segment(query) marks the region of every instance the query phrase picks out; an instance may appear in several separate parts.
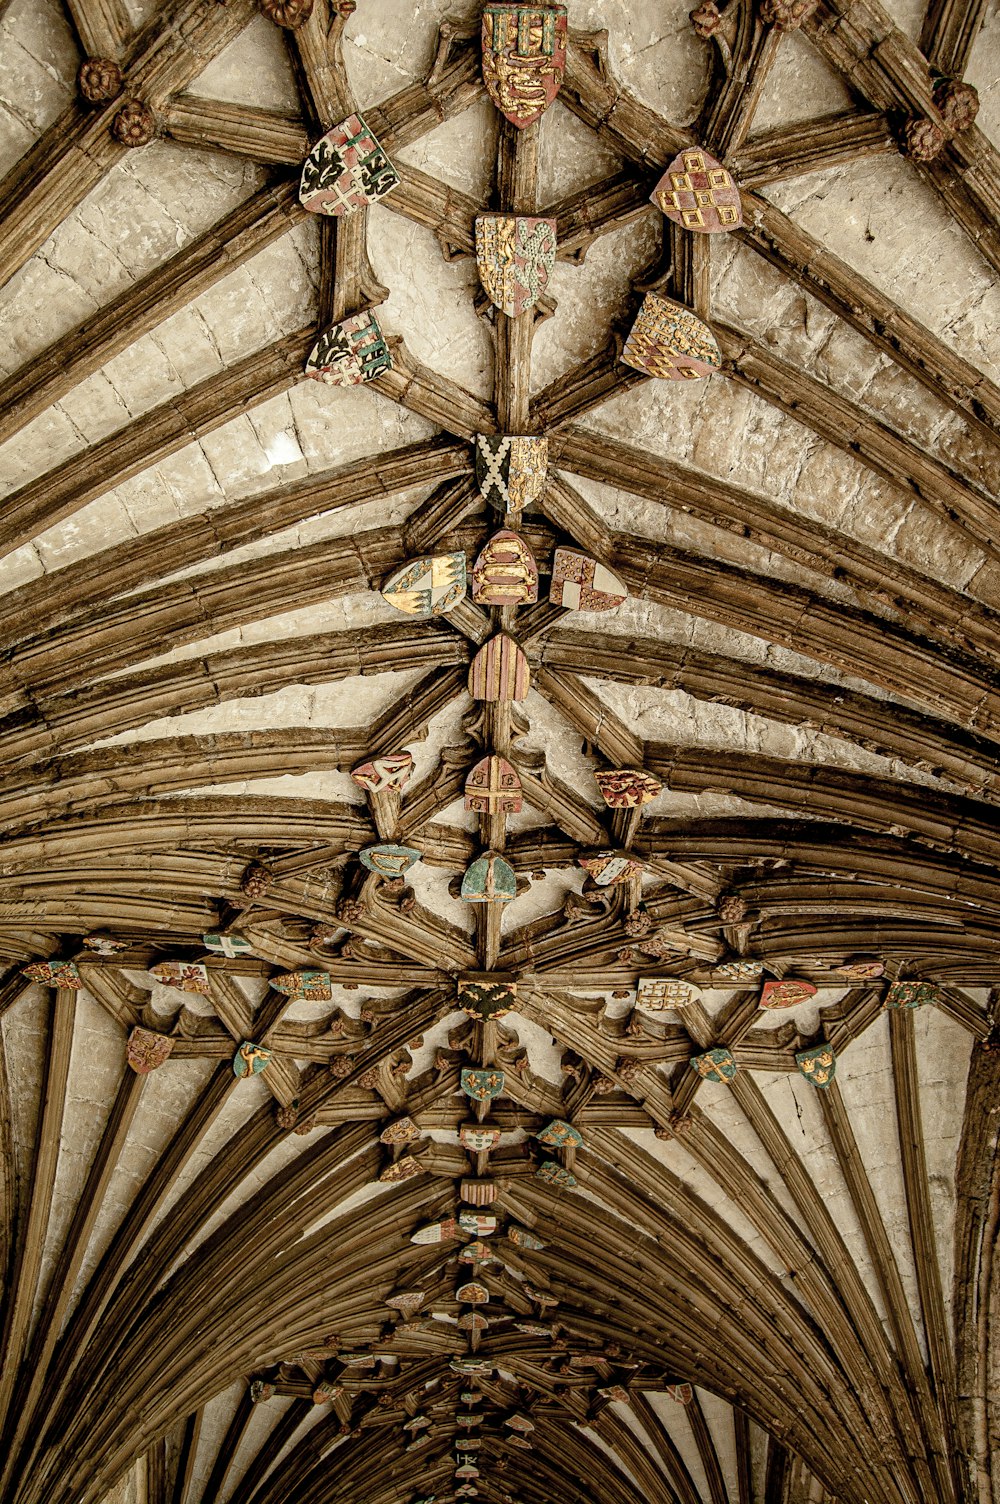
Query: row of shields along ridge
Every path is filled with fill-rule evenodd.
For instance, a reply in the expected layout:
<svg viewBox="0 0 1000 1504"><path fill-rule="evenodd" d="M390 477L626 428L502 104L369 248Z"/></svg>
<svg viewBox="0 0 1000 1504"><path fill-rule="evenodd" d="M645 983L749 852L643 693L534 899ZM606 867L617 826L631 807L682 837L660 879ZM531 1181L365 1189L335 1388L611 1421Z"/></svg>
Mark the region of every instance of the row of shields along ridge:
<svg viewBox="0 0 1000 1504"><path fill-rule="evenodd" d="M486 5L482 20L482 65L485 87L498 110L519 129L536 121L557 95L565 72L567 25L565 6ZM328 131L313 147L302 169L299 198L307 212L342 217L379 201L400 185L399 173L362 117L355 113ZM557 224L553 218L484 212L475 218L475 249L481 284L493 305L512 319L534 307L546 291L557 253ZM710 328L685 306L649 291L623 348L622 361L650 376L673 380L700 379L722 368L722 355ZM740 191L728 170L702 147L694 145L681 151L668 166L650 197L668 219L691 232L711 234L738 229L743 221ZM306 375L333 386L354 386L392 370L392 355L375 314L369 309L337 322L323 332L305 363Z"/></svg>

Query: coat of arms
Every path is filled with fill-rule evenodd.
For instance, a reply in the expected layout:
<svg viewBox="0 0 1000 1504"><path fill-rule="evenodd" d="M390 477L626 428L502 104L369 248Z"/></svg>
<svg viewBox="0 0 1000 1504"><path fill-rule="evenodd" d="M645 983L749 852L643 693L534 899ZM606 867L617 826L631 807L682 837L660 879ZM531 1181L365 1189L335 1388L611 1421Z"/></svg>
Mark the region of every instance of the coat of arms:
<svg viewBox="0 0 1000 1504"><path fill-rule="evenodd" d="M145 1075L162 1066L169 1057L173 1049L173 1039L160 1033L137 1026L131 1030L127 1044L126 1057L127 1063L137 1074Z"/></svg>
<svg viewBox="0 0 1000 1504"><path fill-rule="evenodd" d="M699 988L683 980L667 978L640 978L637 987L636 1005L646 1011L653 1012L682 1009L699 997Z"/></svg>
<svg viewBox="0 0 1000 1504"><path fill-rule="evenodd" d="M484 1304L489 1303L490 1297L488 1288L483 1284L476 1282L469 1282L459 1287L456 1291L456 1298L462 1302L472 1304ZM481 1415L474 1418L473 1424L479 1424L483 1420Z"/></svg>
<svg viewBox="0 0 1000 1504"><path fill-rule="evenodd" d="M876 980L885 974L885 962L876 957L851 957L841 965L835 968L839 974L852 981Z"/></svg>
<svg viewBox="0 0 1000 1504"><path fill-rule="evenodd" d="M553 1120L536 1135L540 1143L551 1148L578 1148L583 1146L583 1137L580 1131L564 1120Z"/></svg>
<svg viewBox="0 0 1000 1504"><path fill-rule="evenodd" d="M535 1424L529 1417L520 1412L516 1412L505 1418L504 1425L511 1430L520 1434L530 1434L536 1429Z"/></svg>
<svg viewBox="0 0 1000 1504"><path fill-rule="evenodd" d="M691 1383L682 1382L670 1385L666 1385L665 1393L677 1403L684 1405L690 1404L693 1398L693 1389Z"/></svg>
<svg viewBox="0 0 1000 1504"><path fill-rule="evenodd" d="M686 148L671 162L650 196L652 201L670 220L684 228L701 233L713 233L738 229L743 222L740 192L730 173L703 148Z"/></svg>
<svg viewBox="0 0 1000 1504"><path fill-rule="evenodd" d="M96 931L83 937L83 946L97 955L110 956L121 953L129 948L129 941L114 937L105 931Z"/></svg>
<svg viewBox="0 0 1000 1504"><path fill-rule="evenodd" d="M242 935L230 933L203 933L202 942L206 950L214 954L230 958L252 955L252 947L250 942Z"/></svg>
<svg viewBox="0 0 1000 1504"><path fill-rule="evenodd" d="M493 755L481 759L473 768L466 779L464 808L479 814L516 813L521 812L522 804L521 782L516 771L506 759Z"/></svg>
<svg viewBox="0 0 1000 1504"><path fill-rule="evenodd" d="M574 1188L577 1184L577 1180L575 1175L557 1162L552 1160L546 1160L541 1164L536 1172L536 1177L545 1183L560 1188Z"/></svg>
<svg viewBox="0 0 1000 1504"><path fill-rule="evenodd" d="M493 978L492 974L485 973L478 976L468 976L460 978L457 985L457 999L459 1006L471 1016L486 1020L493 1018L502 1018L516 1006L517 994L517 981L501 978Z"/></svg>
<svg viewBox="0 0 1000 1504"><path fill-rule="evenodd" d="M360 115L351 115L321 138L312 149L303 166L299 195L303 207L309 212L333 216L346 215L385 196L399 184L399 175Z"/></svg>
<svg viewBox="0 0 1000 1504"><path fill-rule="evenodd" d="M262 1073L266 1068L272 1057L273 1051L269 1048L250 1041L244 1040L240 1045L233 1060L233 1072L239 1079Z"/></svg>
<svg viewBox="0 0 1000 1504"><path fill-rule="evenodd" d="M486 214L477 217L475 223L476 256L482 285L493 304L509 317L516 318L535 306L545 291L556 256L556 221L552 219L504 214Z"/></svg>
<svg viewBox="0 0 1000 1504"><path fill-rule="evenodd" d="M655 799L662 791L662 783L643 769L614 769L596 772L594 776L606 805L613 809L638 807Z"/></svg>
<svg viewBox="0 0 1000 1504"><path fill-rule="evenodd" d="M421 852L413 848L390 843L368 846L359 852L359 859L366 868L377 875L391 880L399 878L421 858Z"/></svg>
<svg viewBox="0 0 1000 1504"><path fill-rule="evenodd" d="M250 1384L250 1394L251 1402L255 1404L267 1402L274 1397L276 1390L274 1383L260 1379L253 1379Z"/></svg>
<svg viewBox="0 0 1000 1504"><path fill-rule="evenodd" d="M374 758L352 769L350 776L358 786L369 792L376 793L402 789L408 781L413 769L414 761L412 754L407 751L401 751Z"/></svg>
<svg viewBox="0 0 1000 1504"><path fill-rule="evenodd" d="M463 1210L459 1212L458 1225L461 1231L474 1234L477 1238L488 1237L496 1233L498 1225L498 1218L492 1214Z"/></svg>
<svg viewBox="0 0 1000 1504"><path fill-rule="evenodd" d="M460 1181L460 1198L471 1205L480 1206L492 1205L495 1201L498 1193L498 1185L494 1179L466 1177Z"/></svg>
<svg viewBox="0 0 1000 1504"><path fill-rule="evenodd" d="M410 1142L420 1137L420 1130L410 1117L406 1116L387 1126L379 1135L380 1142L387 1145L402 1145Z"/></svg>
<svg viewBox="0 0 1000 1504"><path fill-rule="evenodd" d="M482 56L483 76L487 91L496 108L519 129L538 118L554 100L562 83L566 61L567 11L564 5L533 6L516 3L491 3L484 7L482 23Z"/></svg>
<svg viewBox="0 0 1000 1504"><path fill-rule="evenodd" d="M275 975L270 980L270 985L275 991L302 1001L326 1002L332 999L332 980L329 973L321 971L305 970Z"/></svg>
<svg viewBox="0 0 1000 1504"><path fill-rule="evenodd" d="M622 604L628 597L627 587L608 569L590 557L566 548L557 548L554 554L549 598L552 603L571 610L588 611L609 611Z"/></svg>
<svg viewBox="0 0 1000 1504"><path fill-rule="evenodd" d="M885 1007L890 1008L901 1008L910 1009L938 1002L939 989L935 984L923 982L896 982L891 985L885 997Z"/></svg>
<svg viewBox="0 0 1000 1504"><path fill-rule="evenodd" d="M621 1385L610 1385L612 1386L599 1387L597 1393L602 1397L612 1402L627 1403L631 1403L631 1396L626 1388Z"/></svg>
<svg viewBox="0 0 1000 1504"><path fill-rule="evenodd" d="M395 1309L405 1316L412 1316L424 1305L426 1297L425 1292L418 1290L409 1290L386 1298L385 1304L391 1308ZM414 1417L415 1422L419 1417ZM404 1429L408 1428L404 1424Z"/></svg>
<svg viewBox="0 0 1000 1504"><path fill-rule="evenodd" d="M488 852L474 861L463 876L461 887L461 898L468 903L508 903L516 897L516 877L513 869L505 859L494 853Z"/></svg>
<svg viewBox="0 0 1000 1504"><path fill-rule="evenodd" d="M165 960L149 968L149 975L163 985L187 992L210 996L211 988L207 968L202 964L176 960Z"/></svg>
<svg viewBox="0 0 1000 1504"><path fill-rule="evenodd" d="M731 1051L723 1047L717 1047L691 1058L690 1064L704 1079L719 1082L731 1080L737 1072L738 1065Z"/></svg>
<svg viewBox="0 0 1000 1504"><path fill-rule="evenodd" d="M474 602L489 607L520 606L536 602L538 597L538 570L532 555L516 532L505 529L493 534L475 561L472 577L472 598Z"/></svg>
<svg viewBox="0 0 1000 1504"><path fill-rule="evenodd" d="M499 1262L499 1258L492 1250L489 1245L480 1238L476 1238L461 1249L458 1255L459 1262L471 1264L477 1266L485 1266Z"/></svg>
<svg viewBox="0 0 1000 1504"><path fill-rule="evenodd" d="M456 606L466 595L466 560L464 552L424 557L411 561L393 573L383 585L381 593L386 601L402 612L419 617L431 617L445 614Z"/></svg>
<svg viewBox="0 0 1000 1504"><path fill-rule="evenodd" d="M621 358L624 363L648 375L662 379L683 380L705 377L722 367L722 356L712 331L687 308L653 293L647 293L638 316L626 341Z"/></svg>
<svg viewBox="0 0 1000 1504"><path fill-rule="evenodd" d="M538 1251L545 1247L544 1242L534 1233L528 1229L512 1223L507 1230L507 1238L518 1247L533 1251Z"/></svg>
<svg viewBox="0 0 1000 1504"><path fill-rule="evenodd" d="M530 671L525 654L507 634L499 634L479 649L470 666L468 686L473 699L484 701L520 701L526 698L530 684Z"/></svg>
<svg viewBox="0 0 1000 1504"><path fill-rule="evenodd" d="M458 1225L455 1219L448 1218L419 1228L410 1238L411 1243L419 1245L429 1245L452 1241L457 1235Z"/></svg>
<svg viewBox="0 0 1000 1504"><path fill-rule="evenodd" d="M594 882L601 887L618 885L641 873L646 869L641 861L623 852L601 851L591 855L578 858L579 865L586 870Z"/></svg>
<svg viewBox="0 0 1000 1504"><path fill-rule="evenodd" d="M75 963L70 961L40 961L30 963L22 968L21 974L29 980L65 990L78 990L85 986Z"/></svg>
<svg viewBox="0 0 1000 1504"><path fill-rule="evenodd" d="M547 477L548 443L547 437L507 435L494 436L476 435L476 477L481 493L486 501L502 511L519 512L539 499L543 491Z"/></svg>
<svg viewBox="0 0 1000 1504"><path fill-rule="evenodd" d="M816 994L817 988L807 981L788 978L764 983L758 1005L763 1009L782 1009L796 1006Z"/></svg>
<svg viewBox="0 0 1000 1504"><path fill-rule="evenodd" d="M413 1178L423 1172L420 1162L411 1155L404 1155L382 1170L378 1178L381 1183L398 1183Z"/></svg>
<svg viewBox="0 0 1000 1504"><path fill-rule="evenodd" d="M760 961L748 959L739 959L719 963L713 969L716 976L725 981L742 982L747 982L755 980L761 976L764 967Z"/></svg>
<svg viewBox="0 0 1000 1504"><path fill-rule="evenodd" d="M500 1096L503 1092L505 1084L505 1075L502 1070L483 1068L467 1068L461 1070L460 1083L462 1091L474 1101L487 1102Z"/></svg>
<svg viewBox="0 0 1000 1504"><path fill-rule="evenodd" d="M796 1053L795 1057L798 1068L803 1075L817 1087L826 1088L834 1078L836 1071L836 1057L831 1046L825 1043Z"/></svg>
<svg viewBox="0 0 1000 1504"><path fill-rule="evenodd" d="M495 1147L501 1136L500 1128L474 1123L466 1123L459 1128L459 1143L463 1148L476 1153L485 1152Z"/></svg>
<svg viewBox="0 0 1000 1504"><path fill-rule="evenodd" d="M392 368L392 359L375 315L369 311L350 317L333 325L322 334L308 357L304 370L308 377L333 386L349 387L368 382Z"/></svg>

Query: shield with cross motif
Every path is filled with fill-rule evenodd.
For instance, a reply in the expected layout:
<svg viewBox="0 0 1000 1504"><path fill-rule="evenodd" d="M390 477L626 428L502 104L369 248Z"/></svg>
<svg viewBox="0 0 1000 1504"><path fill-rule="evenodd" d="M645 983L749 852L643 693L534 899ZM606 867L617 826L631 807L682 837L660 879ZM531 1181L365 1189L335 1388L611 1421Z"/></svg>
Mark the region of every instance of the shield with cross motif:
<svg viewBox="0 0 1000 1504"><path fill-rule="evenodd" d="M516 318L535 306L545 292L556 257L556 221L548 218L505 214L486 214L477 217L475 223L476 256L482 285L493 304L511 318Z"/></svg>
<svg viewBox="0 0 1000 1504"><path fill-rule="evenodd" d="M369 311L352 316L333 325L322 334L309 355L304 370L306 376L328 385L350 387L370 381L392 368L392 358L375 315Z"/></svg>
<svg viewBox="0 0 1000 1504"><path fill-rule="evenodd" d="M354 114L326 133L311 150L303 166L299 194L300 202L307 211L328 216L344 216L383 197L397 187L400 180L391 162L361 116Z"/></svg>
<svg viewBox="0 0 1000 1504"><path fill-rule="evenodd" d="M537 119L554 100L562 83L566 65L567 11L564 5L527 5L519 3L491 3L484 7L482 19L482 67L485 86L494 106L516 127L523 128Z"/></svg>
<svg viewBox="0 0 1000 1504"><path fill-rule="evenodd" d="M621 358L624 363L652 377L671 380L687 380L707 377L722 367L722 354L711 330L692 312L684 306L651 292L646 295L639 313L624 346Z"/></svg>
<svg viewBox="0 0 1000 1504"><path fill-rule="evenodd" d="M651 194L651 200L667 218L685 229L700 233L716 233L739 229L743 222L742 205L739 190L732 176L717 160L701 147L691 147L684 150L673 159Z"/></svg>
<svg viewBox="0 0 1000 1504"><path fill-rule="evenodd" d="M480 760L471 770L466 780L464 794L464 809L480 814L519 813L522 808L522 794L519 776L508 760L496 755L491 755Z"/></svg>
<svg viewBox="0 0 1000 1504"><path fill-rule="evenodd" d="M639 978L635 1005L645 1011L658 1012L673 1009L682 1009L700 996L699 989L691 983L678 979L658 977L654 978Z"/></svg>
<svg viewBox="0 0 1000 1504"><path fill-rule="evenodd" d="M548 454L548 438L543 436L505 435L492 436L476 435L476 479L484 499L498 509L510 512L519 512L539 499L544 489L547 476Z"/></svg>
<svg viewBox="0 0 1000 1504"><path fill-rule="evenodd" d="M205 948L213 954L233 958L241 956L249 956L253 954L251 943L241 935L233 933L219 933L211 932L202 934L202 942Z"/></svg>
<svg viewBox="0 0 1000 1504"><path fill-rule="evenodd" d="M735 1058L729 1048L717 1047L691 1058L690 1065L704 1079L716 1082L728 1081L734 1077L738 1068Z"/></svg>
<svg viewBox="0 0 1000 1504"><path fill-rule="evenodd" d="M628 597L627 587L605 566L590 557L567 548L557 548L554 554L549 596L550 602L570 610L589 611L609 611L622 604Z"/></svg>

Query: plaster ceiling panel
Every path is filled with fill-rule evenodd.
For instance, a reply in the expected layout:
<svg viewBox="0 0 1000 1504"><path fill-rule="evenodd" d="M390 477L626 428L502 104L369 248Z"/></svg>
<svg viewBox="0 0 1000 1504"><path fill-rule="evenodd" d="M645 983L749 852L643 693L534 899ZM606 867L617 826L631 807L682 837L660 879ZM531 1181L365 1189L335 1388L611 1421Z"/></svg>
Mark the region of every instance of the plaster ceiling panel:
<svg viewBox="0 0 1000 1504"><path fill-rule="evenodd" d="M935 1009L923 1009L916 1014L914 1024L920 1091L920 1108L924 1122L929 1193L934 1228L940 1230L936 1236L936 1248L946 1309L951 1312L954 1293L955 1239L949 1232L955 1225L957 1213L957 1157L960 1146L970 1054L975 1047L972 1036L956 1022Z"/></svg>
<svg viewBox="0 0 1000 1504"><path fill-rule="evenodd" d="M1000 10L988 6L980 29L972 46L964 78L979 91L980 106L977 122L979 129L996 145L1000 140L1000 78L996 66L996 59L1000 45Z"/></svg>
<svg viewBox="0 0 1000 1504"><path fill-rule="evenodd" d="M818 53L810 42L798 32L793 32L784 37L769 76L768 86L754 115L753 134L845 110L852 106L852 97L844 81Z"/></svg>
<svg viewBox="0 0 1000 1504"><path fill-rule="evenodd" d="M708 79L708 49L695 35L689 21L686 0L666 0L660 7L637 7L624 0L585 0L571 6L570 22L574 30L608 31L608 55L612 66L626 88L647 105L675 121L688 122L696 116Z"/></svg>
<svg viewBox="0 0 1000 1504"><path fill-rule="evenodd" d="M58 0L14 0L0 19L0 161L13 164L72 101L75 91L73 82L78 62L78 51L64 11Z"/></svg>
<svg viewBox="0 0 1000 1504"><path fill-rule="evenodd" d="M622 170L624 160L607 146L557 99L555 105L543 116L539 126L539 166L538 195L539 203L548 204L577 194L586 183L595 183Z"/></svg>
<svg viewBox="0 0 1000 1504"><path fill-rule="evenodd" d="M424 79L434 60L439 25L447 19L473 29L478 10L471 0L421 0L415 5L404 0L384 0L377 6L360 4L348 21L344 33L343 50L347 77L362 110L395 94L411 83Z"/></svg>
<svg viewBox="0 0 1000 1504"><path fill-rule="evenodd" d="M486 210L492 190L496 158L497 114L488 98L481 98L460 114L444 121L415 142L392 153L394 162L410 165L466 193ZM384 207L391 208L391 198Z"/></svg>
<svg viewBox="0 0 1000 1504"><path fill-rule="evenodd" d="M252 20L243 33L219 53L189 84L187 92L202 98L255 105L266 99L268 109L285 112L294 116L299 112L300 101L284 33L260 15Z"/></svg>

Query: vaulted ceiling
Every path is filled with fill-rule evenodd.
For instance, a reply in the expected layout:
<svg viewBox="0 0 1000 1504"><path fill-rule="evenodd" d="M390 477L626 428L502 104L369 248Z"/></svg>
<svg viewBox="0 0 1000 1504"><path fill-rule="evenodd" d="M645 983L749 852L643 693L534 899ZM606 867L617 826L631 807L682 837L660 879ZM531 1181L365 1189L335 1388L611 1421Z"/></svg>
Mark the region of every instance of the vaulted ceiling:
<svg viewBox="0 0 1000 1504"><path fill-rule="evenodd" d="M0 1499L21 1504L835 1504L998 1504L998 1086L1000 566L997 532L1000 322L1000 14L978 0L738 0L569 0L566 72L556 102L524 129L505 121L484 88L479 5L439 0L0 0L0 578L6 645L0 672L0 1260L3 1270ZM337 218L308 212L298 197L303 162L322 133L359 109L400 179L385 197ZM476 263L475 219L486 211L555 220L556 259L515 318L492 306ZM712 331L722 364L703 380L655 380L621 358L646 294L680 302ZM741 191L742 227L705 235L671 222L649 198L671 159L696 145L723 162ZM547 438L547 480L523 511L497 511L476 480L477 437ZM328 327L374 309L389 359L374 379L348 387L306 379L305 360ZM401 614L385 582L409 560L465 555L470 593L436 615ZM499 527L517 532L541 575L538 602L491 605L472 563ZM615 610L575 611L550 592L556 549L583 554L622 583ZM486 699L470 664L503 635L520 650L518 696ZM481 759L521 789L483 810L467 780ZM653 798L620 808L604 775L622 769ZM470 902L485 852L508 902Z"/></svg>

